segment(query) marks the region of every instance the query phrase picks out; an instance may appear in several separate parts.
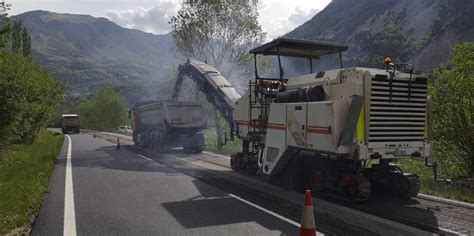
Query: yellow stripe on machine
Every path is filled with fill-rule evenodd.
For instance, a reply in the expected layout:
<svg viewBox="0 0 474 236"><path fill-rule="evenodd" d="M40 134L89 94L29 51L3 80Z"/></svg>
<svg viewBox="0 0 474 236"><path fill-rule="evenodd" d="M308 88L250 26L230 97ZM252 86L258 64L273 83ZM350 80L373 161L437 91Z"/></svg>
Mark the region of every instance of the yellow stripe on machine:
<svg viewBox="0 0 474 236"><path fill-rule="evenodd" d="M360 142L364 142L365 140L365 130L364 113L364 106L362 106L360 114L358 119L357 126L357 141Z"/></svg>

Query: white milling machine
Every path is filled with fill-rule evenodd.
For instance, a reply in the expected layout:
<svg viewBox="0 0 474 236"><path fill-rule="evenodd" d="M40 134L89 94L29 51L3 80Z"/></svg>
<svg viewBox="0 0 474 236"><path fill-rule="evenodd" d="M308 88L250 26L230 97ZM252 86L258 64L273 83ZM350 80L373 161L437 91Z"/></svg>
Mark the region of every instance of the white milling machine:
<svg viewBox="0 0 474 236"><path fill-rule="evenodd" d="M398 159L415 157L427 158L430 153L427 88L427 79L413 72L413 66L406 64L396 64L387 59L385 69L361 68L343 68L337 69L316 73L312 71L312 60L327 55L339 53L341 60L341 52L347 50L347 45L331 43L280 38L250 51L254 56L256 66L257 55L277 56L280 70L280 78L260 78L255 65L255 81L250 82L248 91L235 104L233 117L235 124L235 134L243 140L243 152L232 156L231 165L234 170L263 174L273 182L286 187L299 190L310 187L314 191L352 201L366 201L372 192L378 191L401 197L416 196L420 188L418 178L414 173L405 173L392 163ZM280 58L282 56L308 58L311 74L285 79Z"/></svg>

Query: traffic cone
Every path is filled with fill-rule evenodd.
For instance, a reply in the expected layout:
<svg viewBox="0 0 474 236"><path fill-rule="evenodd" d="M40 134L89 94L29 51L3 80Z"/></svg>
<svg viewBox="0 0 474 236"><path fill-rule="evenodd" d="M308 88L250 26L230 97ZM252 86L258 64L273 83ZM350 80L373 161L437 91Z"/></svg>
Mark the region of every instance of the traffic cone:
<svg viewBox="0 0 474 236"><path fill-rule="evenodd" d="M117 136L117 144L116 148L117 150L121 149L120 140L119 136L118 138Z"/></svg>
<svg viewBox="0 0 474 236"><path fill-rule="evenodd" d="M305 203L303 209L301 223L300 232L300 236L314 236L316 235L316 231L314 217L313 206L312 201L311 190L306 190L305 199Z"/></svg>

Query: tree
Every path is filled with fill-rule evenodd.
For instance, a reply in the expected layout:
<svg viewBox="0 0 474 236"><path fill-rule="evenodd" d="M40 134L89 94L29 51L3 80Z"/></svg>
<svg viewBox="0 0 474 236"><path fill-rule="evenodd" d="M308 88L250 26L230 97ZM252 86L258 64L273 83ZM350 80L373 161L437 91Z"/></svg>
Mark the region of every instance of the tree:
<svg viewBox="0 0 474 236"><path fill-rule="evenodd" d="M442 66L433 73L436 78L430 88L433 100L434 132L434 150L439 159L446 169L453 171L455 175L470 176L474 176L474 43L470 42L456 46L453 51L447 65Z"/></svg>
<svg viewBox="0 0 474 236"><path fill-rule="evenodd" d="M31 42L31 38L26 28L23 28L22 31L22 38L21 36L22 42L22 55L26 57L31 57L31 48L32 50Z"/></svg>
<svg viewBox="0 0 474 236"><path fill-rule="evenodd" d="M172 17L170 23L174 29L173 34L173 39L176 45L176 51L182 56L207 62L217 67L226 78L231 78L238 69L247 68L249 60L248 50L260 43L265 39L265 34L258 23L257 1L253 0L185 0L182 5L176 16Z"/></svg>
<svg viewBox="0 0 474 236"><path fill-rule="evenodd" d="M112 87L104 87L94 96L80 102L72 111L79 114L81 118L81 122L83 127L99 130L110 131L116 130L121 125L129 123L128 114L128 105L124 98L117 93Z"/></svg>
<svg viewBox="0 0 474 236"><path fill-rule="evenodd" d="M2 50L5 48L8 36L10 32L10 28L9 19L7 16L8 15L7 12L9 9L10 5L4 2L5 1L0 1L0 25L3 21L5 23L0 30L0 50Z"/></svg>
<svg viewBox="0 0 474 236"><path fill-rule="evenodd" d="M4 0L1 0L0 3L0 20L2 20L8 16L7 11L11 9L10 8L11 5L6 3Z"/></svg>
<svg viewBox="0 0 474 236"><path fill-rule="evenodd" d="M265 38L265 34L258 23L258 16L257 5L258 1L254 0L185 0L182 5L176 16L172 17L170 23L174 29L173 34L173 39L176 46L175 50L181 56L206 62L215 66L225 77L231 81L236 81L242 78L249 78L252 71L250 70L251 56L247 53L253 47L263 42ZM220 147L222 142L220 138L222 137L220 125L216 122L216 127L218 138L218 147ZM220 120L215 116L215 121Z"/></svg>
<svg viewBox="0 0 474 236"><path fill-rule="evenodd" d="M9 53L0 52L0 145L15 143L29 143L34 141L39 130L46 126L49 116L54 110L63 98L64 92L64 88L44 70L32 60L27 59L21 55Z"/></svg>
<svg viewBox="0 0 474 236"><path fill-rule="evenodd" d="M22 42L23 44L22 36L22 32L23 26L22 28L22 23L18 21L14 21L11 27L11 51L14 53L22 54Z"/></svg>

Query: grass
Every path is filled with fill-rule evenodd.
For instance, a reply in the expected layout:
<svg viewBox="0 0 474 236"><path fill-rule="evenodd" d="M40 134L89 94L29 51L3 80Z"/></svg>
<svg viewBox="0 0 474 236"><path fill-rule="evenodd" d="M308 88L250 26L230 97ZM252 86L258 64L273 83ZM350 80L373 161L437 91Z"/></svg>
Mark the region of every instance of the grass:
<svg viewBox="0 0 474 236"><path fill-rule="evenodd" d="M456 200L470 202L474 202L474 189L463 189L459 187L447 184L443 182L438 182L434 181L432 168L424 166L424 161L412 159L405 159L398 162L400 166L403 171L415 173L419 176L421 187L421 192L425 194L447 198Z"/></svg>
<svg viewBox="0 0 474 236"><path fill-rule="evenodd" d="M220 150L217 146L217 139L216 130L214 129L207 129L204 135L205 141L206 147L205 145L205 150L220 154L226 155L230 155L234 153L241 152L242 146L242 142L239 138L238 140L236 137L234 141L228 141L226 145L224 145Z"/></svg>
<svg viewBox="0 0 474 236"><path fill-rule="evenodd" d="M32 144L27 145L23 144L19 145L12 145L5 148L0 152L0 235L8 232L27 223L31 216L36 213L40 206L55 165L55 161L63 143L63 136L59 134L53 134L44 129L40 131L36 141Z"/></svg>

